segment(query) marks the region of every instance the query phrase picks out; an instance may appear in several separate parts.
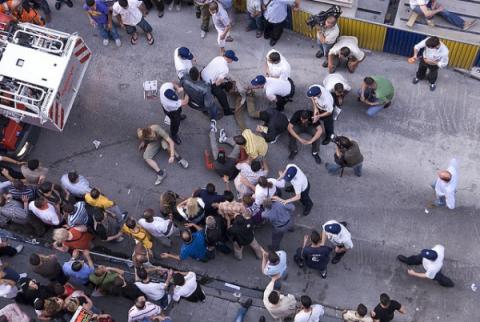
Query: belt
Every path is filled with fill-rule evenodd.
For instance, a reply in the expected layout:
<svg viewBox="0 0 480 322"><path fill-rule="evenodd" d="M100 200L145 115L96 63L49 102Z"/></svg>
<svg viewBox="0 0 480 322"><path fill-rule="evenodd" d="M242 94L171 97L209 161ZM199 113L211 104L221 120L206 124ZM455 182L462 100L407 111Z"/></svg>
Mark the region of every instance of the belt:
<svg viewBox="0 0 480 322"><path fill-rule="evenodd" d="M167 229L164 234L164 235L168 237L168 235L169 235L171 231L173 226L173 222L171 220L168 226L167 225Z"/></svg>
<svg viewBox="0 0 480 322"><path fill-rule="evenodd" d="M288 223L289 225L290 220L287 221L287 222L283 224L276 227L277 228L281 228L287 225Z"/></svg>

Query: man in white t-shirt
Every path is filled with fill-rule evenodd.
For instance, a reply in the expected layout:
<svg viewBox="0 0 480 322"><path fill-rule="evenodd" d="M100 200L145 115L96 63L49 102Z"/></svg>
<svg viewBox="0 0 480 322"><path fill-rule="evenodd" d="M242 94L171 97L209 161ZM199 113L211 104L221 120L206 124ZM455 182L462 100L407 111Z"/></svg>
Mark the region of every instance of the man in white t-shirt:
<svg viewBox="0 0 480 322"><path fill-rule="evenodd" d="M159 238L162 242L168 246L171 246L171 242L170 237L178 231L171 218L167 219L162 218L158 216L154 216L154 212L153 209L146 209L143 214L142 218L138 219L138 224L142 227L154 237Z"/></svg>
<svg viewBox="0 0 480 322"><path fill-rule="evenodd" d="M323 316L325 312L323 306L319 304L312 304L312 299L306 295L302 295L300 299L301 309L297 313L294 318L294 322L320 322L320 320Z"/></svg>
<svg viewBox="0 0 480 322"><path fill-rule="evenodd" d="M423 273L419 273L412 269L408 269L408 274L415 277L432 279L438 282L441 286L448 287L453 287L454 285L453 281L449 278L442 274L441 270L443 266L445 248L441 245L436 245L430 249L423 249L420 254L407 257L403 255L398 255L397 258L400 261L408 265L423 265L425 272Z"/></svg>
<svg viewBox="0 0 480 322"><path fill-rule="evenodd" d="M273 251L267 252L263 251L262 263L261 266L263 274L264 274L270 277L277 275L284 279L287 278L288 273L287 266L287 262L286 251L280 250L275 252Z"/></svg>
<svg viewBox="0 0 480 322"><path fill-rule="evenodd" d="M146 270L142 267L136 270L136 279L135 284L138 288L149 300L154 301L161 301L161 305L165 308L168 304L168 293L166 289L167 285L164 283L160 283L152 282ZM159 269L160 273L164 269ZM164 301L162 299L165 297Z"/></svg>
<svg viewBox="0 0 480 322"><path fill-rule="evenodd" d="M225 89L224 90L223 85L229 73L229 69L228 64L238 61L238 57L236 56L234 51L230 50L226 50L223 56L218 56L213 59L201 72L201 77L206 83L211 84L211 88L212 94L216 97L223 109L224 115L233 115L233 111L230 107Z"/></svg>
<svg viewBox="0 0 480 322"><path fill-rule="evenodd" d="M351 36L342 36L338 38L338 39L336 44L330 49L328 57L328 65L329 73L334 73L336 69L342 62L346 62L347 69L350 73L354 73L359 64L363 61L365 57L365 53L359 49L358 44L358 38Z"/></svg>
<svg viewBox="0 0 480 322"><path fill-rule="evenodd" d="M186 115L182 115L182 107L188 106L189 99L188 95L185 94L183 99L179 99L178 93L180 90L179 86L171 82L165 82L160 88L160 101L163 108L164 113L169 117L170 121L170 136L173 141L177 144L181 144L181 140L178 135L178 133L181 121L185 119Z"/></svg>
<svg viewBox="0 0 480 322"><path fill-rule="evenodd" d="M187 47L179 47L175 49L173 57L174 57L174 63L176 72L179 79L180 79L184 76L189 74L189 72L192 67L192 62L194 58L193 54L190 51Z"/></svg>
<svg viewBox="0 0 480 322"><path fill-rule="evenodd" d="M290 102L295 92L295 88L293 83L290 78L289 80L283 79L270 77L266 77L262 75L257 75L251 82L252 89L264 89L265 95L267 99L271 102L275 103L278 111L283 111L287 103Z"/></svg>
<svg viewBox="0 0 480 322"><path fill-rule="evenodd" d="M335 106L340 107L343 105L344 99L347 94L351 91L351 87L345 78L341 74L337 73L327 75L323 82L323 87L332 94L334 100Z"/></svg>
<svg viewBox="0 0 480 322"><path fill-rule="evenodd" d="M293 294L282 295L275 287L278 283L277 280L281 277L278 275L274 275L264 291L263 298L263 303L265 307L269 313L275 321L283 321L287 318L291 318L295 315L296 311L296 300Z"/></svg>
<svg viewBox="0 0 480 322"><path fill-rule="evenodd" d="M172 282L175 286L173 291L173 295L172 297L175 302L179 302L182 297L188 301L192 302L205 301L205 295L196 280L196 275L194 272L182 273L178 272L173 274Z"/></svg>
<svg viewBox="0 0 480 322"><path fill-rule="evenodd" d="M322 226L323 230L322 235L322 240L328 239L335 247L335 255L331 262L333 264L337 264L349 249L353 248L353 244L350 233L346 227L346 223L343 222L341 223L335 220L329 220Z"/></svg>
<svg viewBox="0 0 480 322"><path fill-rule="evenodd" d="M435 199L430 206L440 207L444 207L445 206L450 209L455 209L455 194L457 185L458 177L458 169L457 171L458 163L455 158L451 160L447 169L438 171L437 177L432 185L431 185L435 192Z"/></svg>
<svg viewBox="0 0 480 322"><path fill-rule="evenodd" d="M477 19L466 21L455 13L447 10L438 1L434 0L410 0L410 8L418 14L425 17L426 21L429 26L434 26L432 20L435 15L437 15L441 17L449 23L465 31L469 29L477 23Z"/></svg>
<svg viewBox="0 0 480 322"><path fill-rule="evenodd" d="M233 41L233 38L229 36L230 31L232 26L230 19L227 12L222 5L216 2L211 2L209 5L209 11L211 15L214 26L217 31L217 44L219 45L221 54L223 55L225 51L225 45L227 41L229 42Z"/></svg>
<svg viewBox="0 0 480 322"><path fill-rule="evenodd" d="M334 122L333 118L334 106L334 100L330 92L326 90L323 86L316 84L310 86L307 92L307 97L309 97L312 103L312 108L314 115L313 122L317 122L319 120L323 121L323 123L325 130L325 137L323 141L322 140L322 145L325 145L331 142L331 137L334 133Z"/></svg>
<svg viewBox="0 0 480 322"><path fill-rule="evenodd" d="M328 67L328 57L330 49L334 46L335 42L336 42L340 32L337 22L337 18L334 16L328 16L323 25L316 25L317 33L316 31L317 41L321 49L317 51L316 56L318 58L325 56L326 58L322 65L324 68Z"/></svg>
<svg viewBox="0 0 480 322"><path fill-rule="evenodd" d="M148 22L144 18L144 14L141 9L142 1L134 0L118 0L118 2L115 2L112 8L113 10L113 16L117 16L118 21L120 25L126 29L127 34L131 35L131 44L136 45L138 38L136 27L137 26L145 32L147 40L149 45L154 45L154 39L152 33L152 28Z"/></svg>
<svg viewBox="0 0 480 322"><path fill-rule="evenodd" d="M60 223L60 219L59 210L48 202L45 198L40 197L35 200L29 203L28 209L37 217L44 223L51 226L58 226Z"/></svg>
<svg viewBox="0 0 480 322"><path fill-rule="evenodd" d="M162 311L161 307L157 305L150 302L146 301L145 296L139 296L135 301L135 303L129 311L128 314L128 322L135 322L139 321L148 320L153 317L159 315Z"/></svg>
<svg viewBox="0 0 480 322"><path fill-rule="evenodd" d="M286 58L282 55L276 49L271 49L266 56L266 60L265 73L267 77L278 78L286 80L290 77L291 73L291 67Z"/></svg>
<svg viewBox="0 0 480 322"><path fill-rule="evenodd" d="M294 196L288 199L283 199L277 196L272 197L272 200L278 201L284 203L284 204L291 203L296 201L300 201L304 207L303 214L305 217L310 213L312 209L314 204L309 195L310 187L309 181L304 173L297 165L288 163L284 171L280 171L278 181L280 187L284 187L286 182L290 183L291 187L287 187L286 192L293 192L296 194Z"/></svg>

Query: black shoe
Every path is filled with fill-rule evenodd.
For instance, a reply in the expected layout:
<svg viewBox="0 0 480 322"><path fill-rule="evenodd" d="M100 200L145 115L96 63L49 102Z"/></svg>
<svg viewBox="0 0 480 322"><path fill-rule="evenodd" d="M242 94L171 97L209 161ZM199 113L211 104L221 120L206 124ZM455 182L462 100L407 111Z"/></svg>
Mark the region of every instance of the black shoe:
<svg viewBox="0 0 480 322"><path fill-rule="evenodd" d="M270 42L270 46L274 46L276 44L278 40L271 39Z"/></svg>
<svg viewBox="0 0 480 322"><path fill-rule="evenodd" d="M60 10L61 9L61 5L62 5L61 1L56 1L55 5L54 5L56 9L56 10Z"/></svg>
<svg viewBox="0 0 480 322"><path fill-rule="evenodd" d="M246 309L248 309L252 304L253 300L250 298L246 300L245 303L244 303L240 305Z"/></svg>
<svg viewBox="0 0 480 322"><path fill-rule="evenodd" d="M270 35L264 32L264 39L270 39Z"/></svg>
<svg viewBox="0 0 480 322"><path fill-rule="evenodd" d="M328 137L324 139L321 144L324 145L326 145L330 143L331 141L330 137Z"/></svg>
<svg viewBox="0 0 480 322"><path fill-rule="evenodd" d="M430 91L434 91L436 88L436 84L430 84Z"/></svg>
<svg viewBox="0 0 480 322"><path fill-rule="evenodd" d="M158 17L161 18L164 16L164 12L163 11L159 11L158 13Z"/></svg>
<svg viewBox="0 0 480 322"><path fill-rule="evenodd" d="M266 322L266 318L262 315L259 319L258 322Z"/></svg>
<svg viewBox="0 0 480 322"><path fill-rule="evenodd" d="M313 155L313 156L315 160L315 161L317 164L321 164L322 162L322 161L318 153L314 154Z"/></svg>
<svg viewBox="0 0 480 322"><path fill-rule="evenodd" d="M294 151L290 152L290 153L288 157L289 160L293 160L297 154L299 152L297 151Z"/></svg>
<svg viewBox="0 0 480 322"><path fill-rule="evenodd" d="M180 119L182 121L186 119L188 117L184 114L181 114Z"/></svg>
<svg viewBox="0 0 480 322"><path fill-rule="evenodd" d="M413 84L417 84L420 80L419 78L415 77L414 78L412 81Z"/></svg>
<svg viewBox="0 0 480 322"><path fill-rule="evenodd" d="M224 112L224 116L234 115L234 112L230 109L225 111Z"/></svg>
<svg viewBox="0 0 480 322"><path fill-rule="evenodd" d="M310 206L305 208L302 214L304 215L302 216L306 216L309 215L313 207L313 205Z"/></svg>
<svg viewBox="0 0 480 322"><path fill-rule="evenodd" d="M322 279L326 279L327 277L327 272L326 271L324 272L320 272L320 274L322 278Z"/></svg>
<svg viewBox="0 0 480 322"><path fill-rule="evenodd" d="M317 57L315 58L321 58L325 55L324 54L323 50L318 50L315 56Z"/></svg>
<svg viewBox="0 0 480 322"><path fill-rule="evenodd" d="M327 68L328 66L328 61L324 61L322 65L322 67Z"/></svg>
<svg viewBox="0 0 480 322"><path fill-rule="evenodd" d="M172 136L172 140L178 145L180 145L182 143L181 139L177 136L173 137Z"/></svg>
<svg viewBox="0 0 480 322"><path fill-rule="evenodd" d="M331 262L332 264L336 264L340 262L340 258L338 258L334 257Z"/></svg>
<svg viewBox="0 0 480 322"><path fill-rule="evenodd" d="M65 3L69 8L72 8L73 6L73 2L70 0L66 0Z"/></svg>
<svg viewBox="0 0 480 322"><path fill-rule="evenodd" d="M408 261L406 256L402 255L398 255L397 258L400 262L402 262L406 264L408 264Z"/></svg>
<svg viewBox="0 0 480 322"><path fill-rule="evenodd" d="M201 11L198 7L198 10L197 8L195 14L197 19L200 19L201 17Z"/></svg>

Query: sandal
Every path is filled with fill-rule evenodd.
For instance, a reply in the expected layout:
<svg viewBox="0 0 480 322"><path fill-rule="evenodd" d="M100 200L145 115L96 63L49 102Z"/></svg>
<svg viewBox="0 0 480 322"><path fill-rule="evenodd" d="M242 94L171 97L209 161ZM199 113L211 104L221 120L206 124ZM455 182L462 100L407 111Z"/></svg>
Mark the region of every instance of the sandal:
<svg viewBox="0 0 480 322"><path fill-rule="evenodd" d="M147 35L147 41L149 45L153 45L154 43L154 37L152 36L150 36L150 39Z"/></svg>
<svg viewBox="0 0 480 322"><path fill-rule="evenodd" d="M138 36L136 37L132 36L130 41L132 45L136 45L138 40Z"/></svg>

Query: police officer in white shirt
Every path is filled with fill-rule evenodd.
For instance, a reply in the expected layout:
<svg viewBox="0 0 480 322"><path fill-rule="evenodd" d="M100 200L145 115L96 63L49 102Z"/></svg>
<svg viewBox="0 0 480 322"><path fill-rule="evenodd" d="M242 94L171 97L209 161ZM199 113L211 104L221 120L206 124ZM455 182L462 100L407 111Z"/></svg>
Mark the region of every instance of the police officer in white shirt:
<svg viewBox="0 0 480 322"><path fill-rule="evenodd" d="M201 72L201 76L203 80L207 83L211 85L212 94L216 97L223 109L224 115L233 115L233 111L230 107L228 100L227 95L223 86L227 77L229 73L229 69L228 64L238 61L238 58L233 50L227 50L222 56L218 56L213 59Z"/></svg>
<svg viewBox="0 0 480 322"><path fill-rule="evenodd" d="M340 36L335 45L330 49L328 57L328 65L329 73L334 73L336 69L342 62L346 62L347 69L350 73L354 73L359 64L363 61L365 57L365 53L359 49L358 44L358 38L351 36Z"/></svg>
<svg viewBox="0 0 480 322"><path fill-rule="evenodd" d="M341 223L335 220L329 220L322 226L323 230L322 235L322 240L326 240L326 238L335 245L335 255L330 263L337 264L349 249L353 248L353 245L350 232L347 230L345 222Z"/></svg>
<svg viewBox="0 0 480 322"><path fill-rule="evenodd" d="M337 73L329 74L324 80L323 85L327 91L331 93L336 107L341 107L343 104L345 96L351 91L351 87L345 78L341 74Z"/></svg>
<svg viewBox="0 0 480 322"><path fill-rule="evenodd" d="M298 8L301 0L266 0L262 6L264 13L265 22L264 37L266 39L270 39L270 45L274 46L280 38L283 32L283 30L288 13L288 6L292 4L295 11Z"/></svg>
<svg viewBox="0 0 480 322"><path fill-rule="evenodd" d="M304 207L303 215L305 216L309 215L314 204L309 195L310 187L309 181L304 173L297 165L288 163L284 171L280 171L277 186L281 187L285 187L285 182L290 183L291 187L287 187L286 190L288 192L293 192L296 194L294 196L288 199L282 199L277 196L272 197L272 200L278 201L284 203L284 204L291 203L299 200Z"/></svg>
<svg viewBox="0 0 480 322"><path fill-rule="evenodd" d="M316 84L310 86L307 92L307 97L311 98L313 111L314 113L313 122L317 122L317 121L322 119L325 130L325 137L321 144L325 145L330 143L332 134L334 134L334 122L333 118L334 106L334 101L332 96L330 92L326 90L323 86Z"/></svg>
<svg viewBox="0 0 480 322"><path fill-rule="evenodd" d="M291 71L291 67L286 58L282 55L277 50L273 49L267 53L266 57L266 61L265 72L266 76L276 78L280 78L286 80L290 78Z"/></svg>
<svg viewBox="0 0 480 322"><path fill-rule="evenodd" d="M194 58L193 54L192 54L188 48L184 47L179 47L175 49L174 54L174 63L177 75L180 80L184 75L188 75L189 72L192 67L192 62Z"/></svg>
<svg viewBox="0 0 480 322"><path fill-rule="evenodd" d="M432 206L441 207L445 206L450 209L455 209L455 193L457 185L458 178L457 169L458 165L456 159L452 159L449 164L448 168L446 170L442 170L438 172L435 182L431 185L435 192L435 196L436 198L431 205Z"/></svg>
<svg viewBox="0 0 480 322"><path fill-rule="evenodd" d="M438 37L429 37L414 45L414 53L409 61L413 62L419 59L419 66L416 75L413 80L413 84L417 84L421 80L427 78L430 84L430 90L433 91L436 89L436 83L439 68L445 68L448 64L449 60L448 56L449 52L448 48L440 41ZM422 56L418 57L418 54L422 48L423 52Z"/></svg>
<svg viewBox="0 0 480 322"><path fill-rule="evenodd" d="M398 255L397 258L400 261L408 265L422 265L425 270L425 273L419 273L412 269L408 269L408 274L415 277L432 279L438 282L441 286L448 287L453 287L454 285L453 281L442 273L441 270L443 266L444 254L445 247L441 245L436 245L430 249L423 249L420 254L407 257L403 255Z"/></svg>
<svg viewBox="0 0 480 322"><path fill-rule="evenodd" d="M274 102L278 111L283 111L287 103L290 102L295 92L295 88L292 81L289 78L288 80L277 78L270 77L266 77L262 75L257 75L251 82L251 89L259 89L263 88L265 93L266 98L271 102Z"/></svg>
<svg viewBox="0 0 480 322"><path fill-rule="evenodd" d="M186 115L182 115L182 107L187 106L189 101L188 95L184 95L184 99L179 99L177 92L180 88L175 84L171 82L165 82L160 88L160 98L161 104L165 113L170 119L170 135L173 141L177 144L181 144L181 140L178 135L181 120L185 119Z"/></svg>

